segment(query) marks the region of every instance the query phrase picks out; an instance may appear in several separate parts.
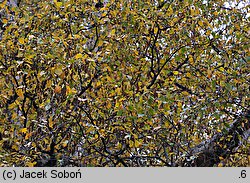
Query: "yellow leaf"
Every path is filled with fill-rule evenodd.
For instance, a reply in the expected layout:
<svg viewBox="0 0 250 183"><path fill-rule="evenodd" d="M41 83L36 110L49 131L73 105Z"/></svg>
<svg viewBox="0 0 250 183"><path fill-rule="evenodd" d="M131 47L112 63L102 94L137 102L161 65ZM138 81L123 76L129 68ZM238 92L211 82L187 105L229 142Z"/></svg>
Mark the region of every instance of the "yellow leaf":
<svg viewBox="0 0 250 183"><path fill-rule="evenodd" d="M222 66L221 68L220 66L219 71L224 72L224 68Z"/></svg>
<svg viewBox="0 0 250 183"><path fill-rule="evenodd" d="M115 29L112 29L111 33L109 34L114 35L115 35Z"/></svg>
<svg viewBox="0 0 250 183"><path fill-rule="evenodd" d="M223 165L224 164L220 163L219 162L218 167L223 167Z"/></svg>
<svg viewBox="0 0 250 183"><path fill-rule="evenodd" d="M19 88L16 93L17 93L17 94L23 101L24 97L22 89Z"/></svg>
<svg viewBox="0 0 250 183"><path fill-rule="evenodd" d="M121 88L117 88L115 91L117 95L121 95L121 90L122 92ZM101 82L100 85L102 84Z"/></svg>
<svg viewBox="0 0 250 183"><path fill-rule="evenodd" d="M51 150L50 146L48 145L45 150L46 152L47 150L47 152Z"/></svg>
<svg viewBox="0 0 250 183"><path fill-rule="evenodd" d="M212 77L212 71L210 69L207 71L207 75L209 79Z"/></svg>
<svg viewBox="0 0 250 183"><path fill-rule="evenodd" d="M179 72L177 71L173 71L174 76L175 75L178 75Z"/></svg>
<svg viewBox="0 0 250 183"><path fill-rule="evenodd" d="M65 72L63 72L58 76L63 80L65 77Z"/></svg>
<svg viewBox="0 0 250 183"><path fill-rule="evenodd" d="M69 88L71 87L67 85L66 88L66 95L72 94L76 94L78 92L73 88Z"/></svg>
<svg viewBox="0 0 250 183"><path fill-rule="evenodd" d="M68 144L68 140L65 140L62 144L63 147L66 147Z"/></svg>
<svg viewBox="0 0 250 183"><path fill-rule="evenodd" d="M175 19L174 17L172 21L175 23L179 20L176 16Z"/></svg>
<svg viewBox="0 0 250 183"><path fill-rule="evenodd" d="M54 123L52 119L52 117L51 115L48 121L49 121L49 124L48 124L50 128L53 128Z"/></svg>
<svg viewBox="0 0 250 183"><path fill-rule="evenodd" d="M107 12L105 12L100 15L103 17L105 17L107 14Z"/></svg>
<svg viewBox="0 0 250 183"><path fill-rule="evenodd" d="M170 124L169 122L165 122L164 126L167 128L169 128Z"/></svg>
<svg viewBox="0 0 250 183"><path fill-rule="evenodd" d="M29 162L25 164L29 167L34 167L35 164L36 166L37 162Z"/></svg>
<svg viewBox="0 0 250 183"><path fill-rule="evenodd" d="M32 131L31 133L27 133L25 137L25 140L28 140L32 135Z"/></svg>
<svg viewBox="0 0 250 183"><path fill-rule="evenodd" d="M214 27L209 23L207 19L202 19L206 21L205 22L206 26L207 26L211 29Z"/></svg>
<svg viewBox="0 0 250 183"><path fill-rule="evenodd" d="M13 146L12 144L12 149L17 150L15 151L19 151L19 149L18 145L14 144Z"/></svg>
<svg viewBox="0 0 250 183"><path fill-rule="evenodd" d="M208 37L211 33L211 30L207 30L206 34Z"/></svg>
<svg viewBox="0 0 250 183"><path fill-rule="evenodd" d="M177 104L178 108L182 108L182 102L179 101Z"/></svg>
<svg viewBox="0 0 250 183"><path fill-rule="evenodd" d="M67 85L66 88L66 95L68 95L72 93L72 91L70 87L70 86Z"/></svg>
<svg viewBox="0 0 250 183"><path fill-rule="evenodd" d="M61 93L61 86L57 85L54 90L55 93Z"/></svg>
<svg viewBox="0 0 250 183"><path fill-rule="evenodd" d="M54 0L54 2L57 8L60 8L62 6L62 2L58 2L57 0Z"/></svg>
<svg viewBox="0 0 250 183"><path fill-rule="evenodd" d="M23 38L19 38L18 40L20 44L24 44L25 43L25 39Z"/></svg>
<svg viewBox="0 0 250 183"><path fill-rule="evenodd" d="M171 15L173 14L173 10L171 4L168 10L168 14Z"/></svg>
<svg viewBox="0 0 250 183"><path fill-rule="evenodd" d="M203 22L202 21L198 21L198 24L201 26L203 26Z"/></svg>
<svg viewBox="0 0 250 183"><path fill-rule="evenodd" d="M135 140L135 144L134 144L136 148L137 148L141 146L141 143L137 140Z"/></svg>
<svg viewBox="0 0 250 183"><path fill-rule="evenodd" d="M50 88L52 84L52 81L50 80L48 80L46 84L46 88Z"/></svg>
<svg viewBox="0 0 250 183"><path fill-rule="evenodd" d="M31 146L33 147L37 147L36 143L34 142L32 142Z"/></svg>
<svg viewBox="0 0 250 183"><path fill-rule="evenodd" d="M216 10L213 14L216 16L219 14Z"/></svg>
<svg viewBox="0 0 250 183"><path fill-rule="evenodd" d="M122 147L122 144L118 142L117 147L119 149L123 148Z"/></svg>
<svg viewBox="0 0 250 183"><path fill-rule="evenodd" d="M56 74L60 76L61 75L63 71L62 68L56 68L55 71Z"/></svg>
<svg viewBox="0 0 250 183"><path fill-rule="evenodd" d="M42 18L42 14L37 14L35 15L39 18Z"/></svg>
<svg viewBox="0 0 250 183"><path fill-rule="evenodd" d="M103 7L98 11L104 11L109 9L107 7Z"/></svg>
<svg viewBox="0 0 250 183"><path fill-rule="evenodd" d="M97 46L102 46L103 45L103 41L101 40L99 40Z"/></svg>
<svg viewBox="0 0 250 183"><path fill-rule="evenodd" d="M224 158L223 157L219 157L220 160L224 160Z"/></svg>
<svg viewBox="0 0 250 183"><path fill-rule="evenodd" d="M168 103L164 105L164 106L167 111L170 110L170 105Z"/></svg>
<svg viewBox="0 0 250 183"><path fill-rule="evenodd" d="M0 3L0 7L1 9L4 8L5 4L6 6L7 0L4 1Z"/></svg>
<svg viewBox="0 0 250 183"><path fill-rule="evenodd" d="M170 26L174 26L174 22L175 24L174 20L171 20L169 23ZM172 34L174 32L169 32ZM171 30L173 30L172 28Z"/></svg>
<svg viewBox="0 0 250 183"><path fill-rule="evenodd" d="M158 28L156 26L154 29L154 34L157 34L158 30Z"/></svg>
<svg viewBox="0 0 250 183"><path fill-rule="evenodd" d="M37 54L33 54L29 55L25 58L30 59L31 59L35 57L36 55Z"/></svg>
<svg viewBox="0 0 250 183"><path fill-rule="evenodd" d="M15 102L11 104L7 107L10 109L15 109L13 108L17 107L17 103Z"/></svg>
<svg viewBox="0 0 250 183"><path fill-rule="evenodd" d="M190 12L192 17L193 16L195 15L195 8L193 7L192 6Z"/></svg>
<svg viewBox="0 0 250 183"><path fill-rule="evenodd" d="M130 148L134 147L134 142L133 141L129 141L129 146Z"/></svg>
<svg viewBox="0 0 250 183"><path fill-rule="evenodd" d="M86 130L86 134L87 134L94 131L96 129L92 126L91 126Z"/></svg>
<svg viewBox="0 0 250 183"><path fill-rule="evenodd" d="M20 131L20 132L25 134L26 132L27 134L27 128L22 128Z"/></svg>
<svg viewBox="0 0 250 183"><path fill-rule="evenodd" d="M84 56L80 53L79 52L76 56L75 54L75 59L79 59L83 57Z"/></svg>
<svg viewBox="0 0 250 183"><path fill-rule="evenodd" d="M107 101L107 109L110 109L112 106L110 101Z"/></svg>
<svg viewBox="0 0 250 183"><path fill-rule="evenodd" d="M198 15L200 14L200 12L198 8L195 9L195 14Z"/></svg>
<svg viewBox="0 0 250 183"><path fill-rule="evenodd" d="M2 21L5 25L6 23L7 25L8 21L7 19L3 19Z"/></svg>
<svg viewBox="0 0 250 183"><path fill-rule="evenodd" d="M110 82L112 82L113 81L111 77L107 76L107 80Z"/></svg>
<svg viewBox="0 0 250 183"><path fill-rule="evenodd" d="M189 59L190 64L193 65L194 64L194 60L192 56L190 56Z"/></svg>
<svg viewBox="0 0 250 183"><path fill-rule="evenodd" d="M189 94L187 91L183 91L182 94L186 96L190 95Z"/></svg>

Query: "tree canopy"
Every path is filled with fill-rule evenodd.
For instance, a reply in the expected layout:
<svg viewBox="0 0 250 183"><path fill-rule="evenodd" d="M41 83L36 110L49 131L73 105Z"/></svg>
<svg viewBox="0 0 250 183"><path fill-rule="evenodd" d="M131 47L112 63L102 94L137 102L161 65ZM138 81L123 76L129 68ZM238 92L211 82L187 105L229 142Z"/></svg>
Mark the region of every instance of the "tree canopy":
<svg viewBox="0 0 250 183"><path fill-rule="evenodd" d="M186 0L107 0L103 1L91 0L55 0L51 1L23 0L13 4L6 0L2 0L0 7L1 20L0 49L0 166L249 166L249 138L250 130L249 91L250 81L249 66L250 62L249 47L249 5L244 1L234 1L214 0L210 1Z"/></svg>

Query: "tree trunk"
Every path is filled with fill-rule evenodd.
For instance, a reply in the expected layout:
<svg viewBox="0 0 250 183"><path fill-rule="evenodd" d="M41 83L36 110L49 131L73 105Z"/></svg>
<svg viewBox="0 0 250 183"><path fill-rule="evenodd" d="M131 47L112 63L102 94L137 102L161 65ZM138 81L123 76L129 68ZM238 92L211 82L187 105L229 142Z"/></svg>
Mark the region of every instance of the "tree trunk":
<svg viewBox="0 0 250 183"><path fill-rule="evenodd" d="M222 132L217 134L212 138L208 140L201 143L195 147L191 149L190 154L190 156L195 156L195 157L191 164L191 162L187 160L186 162L185 162L187 166L208 167L216 166L221 162L220 157L225 158L229 157L231 153L235 150L235 148L239 147L241 144L242 139L247 141L250 135L250 111L248 111L248 112L241 116L236 119L225 132Z"/></svg>

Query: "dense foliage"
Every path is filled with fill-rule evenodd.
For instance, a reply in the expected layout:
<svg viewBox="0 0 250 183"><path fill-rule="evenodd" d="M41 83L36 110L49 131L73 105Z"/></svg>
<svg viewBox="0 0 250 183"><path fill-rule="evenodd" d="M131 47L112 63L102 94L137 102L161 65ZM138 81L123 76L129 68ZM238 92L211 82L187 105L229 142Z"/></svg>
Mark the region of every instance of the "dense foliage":
<svg viewBox="0 0 250 183"><path fill-rule="evenodd" d="M233 3L221 0L206 1L190 0L144 0L108 0L104 1L74 0L56 0L50 1L20 0L18 6L8 5L7 0L1 2L0 81L0 166L208 166L249 166L249 86L250 82L249 65L250 61L249 48L249 5L238 0ZM208 146L203 145L207 141Z"/></svg>

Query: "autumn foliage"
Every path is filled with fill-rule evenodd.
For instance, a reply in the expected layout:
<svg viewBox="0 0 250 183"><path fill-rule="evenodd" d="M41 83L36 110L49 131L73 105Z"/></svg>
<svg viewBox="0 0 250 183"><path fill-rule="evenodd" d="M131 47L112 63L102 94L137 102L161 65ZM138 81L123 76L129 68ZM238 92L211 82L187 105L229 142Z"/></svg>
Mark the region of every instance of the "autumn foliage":
<svg viewBox="0 0 250 183"><path fill-rule="evenodd" d="M96 6L99 1L79 0L60 0L48 1L24 0L17 6L8 5L6 0L1 3L0 66L0 166L208 166L249 166L249 92L250 77L249 72L250 57L249 52L249 4L237 0L233 3L221 0L206 1L190 0L173 0L169 1L157 0L136 1L128 0L107 0ZM207 148L197 150L203 142L212 141Z"/></svg>

